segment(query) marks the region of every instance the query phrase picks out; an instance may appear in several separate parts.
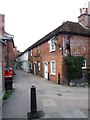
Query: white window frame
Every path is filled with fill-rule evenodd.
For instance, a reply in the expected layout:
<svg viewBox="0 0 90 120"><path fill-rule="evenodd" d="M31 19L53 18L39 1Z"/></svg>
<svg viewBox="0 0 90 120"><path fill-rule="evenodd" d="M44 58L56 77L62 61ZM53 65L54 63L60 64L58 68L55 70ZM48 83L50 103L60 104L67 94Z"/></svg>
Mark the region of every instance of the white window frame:
<svg viewBox="0 0 90 120"><path fill-rule="evenodd" d="M30 67L32 71L32 62L30 62Z"/></svg>
<svg viewBox="0 0 90 120"><path fill-rule="evenodd" d="M32 48L30 51L30 56L32 56Z"/></svg>
<svg viewBox="0 0 90 120"><path fill-rule="evenodd" d="M50 63L50 67L51 73L49 74L56 75L56 61L55 60L51 60ZM52 64L54 61L55 65L55 71L53 72L52 68Z"/></svg>
<svg viewBox="0 0 90 120"><path fill-rule="evenodd" d="M52 43L52 41L53 41L53 37L51 40L50 38L50 52L54 52L55 50L55 43ZM52 49L52 44L53 44L54 45L54 49Z"/></svg>
<svg viewBox="0 0 90 120"><path fill-rule="evenodd" d="M87 67L87 63L86 59L84 59L84 63L85 63L83 67L82 68L82 69L86 69Z"/></svg>
<svg viewBox="0 0 90 120"><path fill-rule="evenodd" d="M40 47L38 45L37 49L37 53L40 54Z"/></svg>
<svg viewBox="0 0 90 120"><path fill-rule="evenodd" d="M38 69L39 73L41 69L41 65L39 61L38 63Z"/></svg>

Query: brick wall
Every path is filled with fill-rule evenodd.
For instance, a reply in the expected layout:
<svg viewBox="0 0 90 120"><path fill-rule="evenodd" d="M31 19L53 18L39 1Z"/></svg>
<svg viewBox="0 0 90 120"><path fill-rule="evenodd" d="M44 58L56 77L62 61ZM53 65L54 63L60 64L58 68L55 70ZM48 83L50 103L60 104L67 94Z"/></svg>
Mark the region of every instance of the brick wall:
<svg viewBox="0 0 90 120"><path fill-rule="evenodd" d="M37 51L37 47L33 48L33 57L30 57L30 54L29 57L29 61L33 61L33 71L32 71L34 74L34 62L38 63L39 61L41 64L41 68L40 69L42 70L38 71L38 65L36 68L36 74L37 74L44 77L44 63L47 62L48 64L49 79L53 81L59 82L58 81L58 73L60 73L61 80L63 80L62 71L63 73L62 68L63 65L62 60L63 60L62 57L62 50L61 52L58 46L56 46L56 51L54 52L50 52L50 45L48 41L44 43L40 45L39 44L40 50L40 54L38 57ZM51 74L50 66L50 62L51 60L55 60L56 62L56 75L51 75L50 72ZM58 36L59 38L57 45L60 44L62 44L62 37L60 36Z"/></svg>
<svg viewBox="0 0 90 120"><path fill-rule="evenodd" d="M4 20L5 16L1 14L0 15L0 34L1 36L4 32Z"/></svg>
<svg viewBox="0 0 90 120"><path fill-rule="evenodd" d="M14 58L13 45L12 41L7 41L7 52L8 56L7 54L8 58L8 67L12 67L13 69L13 64L14 60L13 62Z"/></svg>
<svg viewBox="0 0 90 120"><path fill-rule="evenodd" d="M87 66L88 68L88 63L90 63L90 38L89 37L77 36L73 35L71 36L70 37L70 43L71 51L71 55L76 56L84 56L84 59L85 57L87 62ZM87 78L87 69L84 69L83 72L85 78ZM65 35L64 38L64 46L65 46L67 39L68 35ZM66 50L64 47L64 57L66 54ZM66 75L64 71L64 80ZM64 65L65 68L67 66ZM66 68L63 69L65 70Z"/></svg>

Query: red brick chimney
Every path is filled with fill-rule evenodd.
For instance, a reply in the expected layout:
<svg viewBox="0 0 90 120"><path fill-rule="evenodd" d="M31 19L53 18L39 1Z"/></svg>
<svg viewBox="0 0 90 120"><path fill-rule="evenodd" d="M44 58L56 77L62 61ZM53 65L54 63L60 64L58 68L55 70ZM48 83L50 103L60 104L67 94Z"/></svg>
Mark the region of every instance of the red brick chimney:
<svg viewBox="0 0 90 120"><path fill-rule="evenodd" d="M5 24L4 26L5 19L4 21L5 15L1 14L0 15L0 34L1 36L4 32L4 30Z"/></svg>
<svg viewBox="0 0 90 120"><path fill-rule="evenodd" d="M90 28L90 14L88 14L88 8L80 8L80 16L78 18L78 22L80 23L85 27Z"/></svg>

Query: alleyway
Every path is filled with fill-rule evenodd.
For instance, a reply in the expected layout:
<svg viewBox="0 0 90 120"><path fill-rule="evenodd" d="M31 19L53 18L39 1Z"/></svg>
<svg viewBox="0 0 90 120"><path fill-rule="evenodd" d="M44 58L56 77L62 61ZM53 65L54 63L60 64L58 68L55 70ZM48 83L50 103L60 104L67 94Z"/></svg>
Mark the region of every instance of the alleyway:
<svg viewBox="0 0 90 120"><path fill-rule="evenodd" d="M30 110L30 97L29 92L30 94L30 89L31 85L35 85L36 86L37 94L37 110L42 111L44 111L45 115L44 118L87 118L88 114L88 88L80 87L71 87L58 85L41 77L28 73L19 70L15 70L16 75L14 78L14 86L15 90L9 99L4 103L3 108L3 118L27 118L27 112L31 111Z"/></svg>

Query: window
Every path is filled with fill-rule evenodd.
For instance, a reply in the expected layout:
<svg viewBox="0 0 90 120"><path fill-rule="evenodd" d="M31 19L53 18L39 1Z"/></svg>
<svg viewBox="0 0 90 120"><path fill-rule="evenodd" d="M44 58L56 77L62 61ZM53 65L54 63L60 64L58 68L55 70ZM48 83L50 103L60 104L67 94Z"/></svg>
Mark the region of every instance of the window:
<svg viewBox="0 0 90 120"><path fill-rule="evenodd" d="M56 67L55 60L53 60L51 61L50 62L51 74L54 75L56 74Z"/></svg>
<svg viewBox="0 0 90 120"><path fill-rule="evenodd" d="M30 63L31 66L31 70L32 68L32 61L31 64Z"/></svg>
<svg viewBox="0 0 90 120"><path fill-rule="evenodd" d="M86 59L85 59L82 65L82 69L83 69L87 68L86 63Z"/></svg>
<svg viewBox="0 0 90 120"><path fill-rule="evenodd" d="M40 53L40 47L38 45L37 50L38 56Z"/></svg>
<svg viewBox="0 0 90 120"><path fill-rule="evenodd" d="M30 56L32 56L32 50L30 50Z"/></svg>
<svg viewBox="0 0 90 120"><path fill-rule="evenodd" d="M40 71L40 62L38 62L38 71Z"/></svg>
<svg viewBox="0 0 90 120"><path fill-rule="evenodd" d="M55 51L55 44L53 39L51 39L50 42L50 52Z"/></svg>

